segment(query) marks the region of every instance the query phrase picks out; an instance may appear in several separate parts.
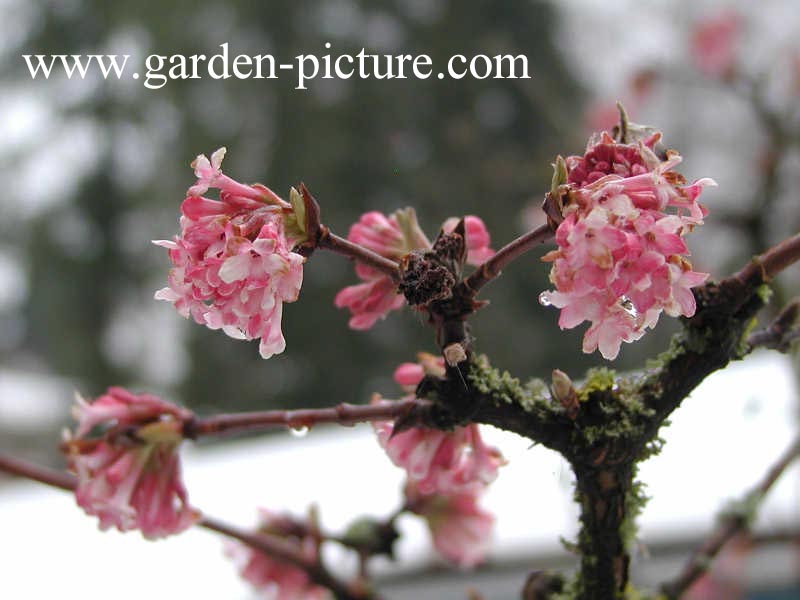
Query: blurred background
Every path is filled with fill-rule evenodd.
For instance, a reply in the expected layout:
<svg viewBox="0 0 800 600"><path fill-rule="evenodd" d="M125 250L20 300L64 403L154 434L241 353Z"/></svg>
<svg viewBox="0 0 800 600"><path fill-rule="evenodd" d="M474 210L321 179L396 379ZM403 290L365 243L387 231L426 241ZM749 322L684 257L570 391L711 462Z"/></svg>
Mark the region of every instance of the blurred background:
<svg viewBox="0 0 800 600"><path fill-rule="evenodd" d="M614 101L624 101L632 120L664 129L666 144L681 151L687 178L713 177L720 185L703 193L710 213L706 226L690 240L695 268L722 277L752 255L800 228L797 194L800 189L800 20L793 0L750 2L566 1L360 0L193 1L113 3L97 0L0 0L0 169L7 187L0 201L0 449L56 465L58 431L67 424L74 389L91 398L112 384L155 393L204 413L366 401L373 391L396 395L390 376L398 363L435 348L431 333L411 311L396 312L366 333L347 329L348 314L332 305L336 291L357 281L348 261L319 252L307 264L300 300L284 309L285 353L263 362L254 343L239 342L181 319L169 304L152 300L154 291L165 285L169 259L149 242L176 233L179 206L194 178L188 164L197 155L227 145L226 172L241 182L262 182L283 195L302 179L321 203L325 223L343 236L362 212L414 206L429 237L447 216L476 214L485 220L496 248L542 221L538 207L551 179L551 162L557 154L581 154L591 130L614 125ZM455 54L523 54L529 58L530 80L312 80L305 91L295 90L296 80L183 80L154 91L131 79L31 78L21 54L129 54L137 67L148 54L215 54L226 41L232 54L271 54L287 60L299 54L322 54L327 41L336 53L429 54L437 66ZM557 311L539 306L537 296L547 286L547 268L533 253L508 269L485 293L493 303L473 319L478 350L518 377L546 376L557 366L578 380L586 367L603 364L602 357L579 352L583 328L561 333L556 325ZM678 325L665 317L655 332L623 350L614 368L633 368L663 349ZM797 268L782 276L776 306L800 289ZM720 38L732 57L720 67L708 54Z"/></svg>

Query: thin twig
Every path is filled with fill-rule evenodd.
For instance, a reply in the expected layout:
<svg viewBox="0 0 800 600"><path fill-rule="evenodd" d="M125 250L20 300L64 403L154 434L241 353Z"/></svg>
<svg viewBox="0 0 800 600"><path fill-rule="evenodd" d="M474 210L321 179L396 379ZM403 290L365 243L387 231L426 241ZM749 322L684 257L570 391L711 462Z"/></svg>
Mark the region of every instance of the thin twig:
<svg viewBox="0 0 800 600"><path fill-rule="evenodd" d="M755 257L736 273L716 283L708 283L694 290L696 297L702 300L695 315L684 322L685 330L677 339L681 351L671 351L671 357L641 381L637 391L645 405L655 410L647 432L648 436L654 435L664 420L703 379L711 373L726 366L742 350L741 338L748 324L764 303L758 293L759 286L768 282L783 270L800 260L800 234L795 234ZM691 339L698 334L704 339L702 350L692 346ZM709 322L716 324L710 329Z"/></svg>
<svg viewBox="0 0 800 600"><path fill-rule="evenodd" d="M343 425L352 425L356 423L383 420L394 420L411 412L415 407L426 405L427 401L412 400L363 405L355 405L343 403L334 407L318 409L280 410L225 414L221 414L203 418L196 418L187 422L184 428L184 434L191 439L204 436L246 431L259 431L278 427L298 429L307 428L324 423L337 423Z"/></svg>
<svg viewBox="0 0 800 600"><path fill-rule="evenodd" d="M788 352L794 342L800 339L800 299L796 299L785 306L774 320L765 329L751 333L747 340L748 346L752 349L763 347L777 350L781 352Z"/></svg>
<svg viewBox="0 0 800 600"><path fill-rule="evenodd" d="M255 534L246 532L210 517L202 517L197 525L239 541L273 558L290 564L304 571L313 582L330 590L338 600L378 600L377 596L357 586L350 586L334 577L320 562L308 559L291 544L281 538L264 534Z"/></svg>
<svg viewBox="0 0 800 600"><path fill-rule="evenodd" d="M766 283L780 272L800 259L800 232L784 240L752 260L733 276L742 284L750 286Z"/></svg>
<svg viewBox="0 0 800 600"><path fill-rule="evenodd" d="M388 259L365 247L354 243L331 232L323 226L322 232L317 243L317 248L325 249L358 261L383 273L388 276L394 281L399 281L400 277L399 265L395 261Z"/></svg>
<svg viewBox="0 0 800 600"><path fill-rule="evenodd" d="M319 561L309 559L288 542L280 537L263 534L255 534L247 532L208 516L203 516L196 525L239 541L280 561L288 563L304 571L313 582L330 590L338 600L378 600L379 597L360 586L351 586L333 576ZM14 475L32 480L67 491L74 491L78 481L72 474L36 465L15 457L0 453L0 470Z"/></svg>
<svg viewBox="0 0 800 600"><path fill-rule="evenodd" d="M75 476L69 473L40 466L12 456L0 452L0 471L39 482L49 486L58 488L68 491L73 491L77 483Z"/></svg>
<svg viewBox="0 0 800 600"><path fill-rule="evenodd" d="M473 296L485 285L498 276L505 267L526 252L538 246L551 240L555 235L550 225L546 224L519 237L507 244L499 250L490 258L479 266L463 283Z"/></svg>
<svg viewBox="0 0 800 600"><path fill-rule="evenodd" d="M755 332L748 337L747 344L752 349L760 347L775 349L781 352L787 352L793 343L800 339L800 329L795 329L781 334L777 334L773 331L769 329L759 331Z"/></svg>
<svg viewBox="0 0 800 600"><path fill-rule="evenodd" d="M797 438L791 446L769 470L765 476L754 489L749 492L741 502L742 511L732 514L724 514L718 526L712 533L694 552L676 579L662 585L662 592L669 598L673 599L678 598L689 589L698 578L707 571L713 559L727 542L739 533L747 530L750 525L752 514L742 514L750 511L754 511L767 493L788 467L800 454L800 438Z"/></svg>

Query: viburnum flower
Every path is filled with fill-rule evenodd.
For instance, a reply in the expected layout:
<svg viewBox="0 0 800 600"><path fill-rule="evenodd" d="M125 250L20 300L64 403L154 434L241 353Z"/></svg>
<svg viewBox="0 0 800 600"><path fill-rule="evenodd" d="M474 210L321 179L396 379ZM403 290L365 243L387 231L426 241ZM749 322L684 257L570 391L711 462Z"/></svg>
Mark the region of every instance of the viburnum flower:
<svg viewBox="0 0 800 600"><path fill-rule="evenodd" d="M361 216L358 222L351 226L348 236L349 241L363 246L387 258L398 261L414 249L431 249L431 243L419 226L413 209L407 208L387 216L375 211L368 212ZM335 305L339 308L347 307L352 315L348 327L357 330L367 330L391 311L401 309L405 304L405 300L390 277L362 264L356 263L356 274L363 283L343 288L335 297ZM465 216L466 242L468 252L467 263L477 266L493 255L494 251L490 247L490 236L482 220L474 215ZM458 218L449 218L441 227L446 232L451 232L458 222Z"/></svg>
<svg viewBox="0 0 800 600"><path fill-rule="evenodd" d="M434 547L444 559L462 568L471 568L483 562L491 544L491 534L494 522L494 516L478 506L478 495L474 492L459 492L452 494L423 494L415 484L408 482L405 488L406 505L409 510L425 519L432 537Z"/></svg>
<svg viewBox="0 0 800 600"><path fill-rule="evenodd" d="M697 23L693 29L690 41L690 51L691 57L696 67L706 75L717 78L723 78L728 76L734 71L736 60L736 43L741 32L742 20L741 16L733 11L725 11Z"/></svg>
<svg viewBox="0 0 800 600"><path fill-rule="evenodd" d="M689 252L682 238L701 223L707 211L697 201L703 187L714 184L713 180L702 179L690 185L673 169L681 160L677 153L670 151L664 161L653 150L661 135L656 133L634 144L618 144L605 132L599 137L591 139L585 155L565 158L565 181L560 192L565 199L562 221L556 231L557 249L546 254L541 260L554 263L549 277L557 290L541 293L540 302L562 308L558 324L563 329L572 328L587 320L591 324L584 337L583 350L588 353L598 349L609 361L617 356L621 343L639 339L647 329L655 326L662 311L671 316L693 316L696 302L690 289L704 282L708 274L695 272L686 257Z"/></svg>
<svg viewBox="0 0 800 600"><path fill-rule="evenodd" d="M77 475L76 501L88 514L98 516L102 530L114 527L121 531L139 529L145 538L154 539L181 532L193 524L200 514L189 505L186 490L182 481L177 449L182 437L183 420L191 416L189 412L149 394L134 394L122 388L114 387L90 404L79 397L73 412L79 423L74 435L66 434L64 448L70 469ZM88 437L97 428L103 429L100 437Z"/></svg>
<svg viewBox="0 0 800 600"><path fill-rule="evenodd" d="M297 567L273 558L249 546L240 543L232 542L225 546L225 552L236 564L241 576L270 600L319 600L330 597L327 590L312 583L306 572ZM316 541L309 536L299 535L293 520L265 509L259 509L260 522L257 533L282 537L290 544L296 547L302 555L311 561L318 558L319 549Z"/></svg>
<svg viewBox="0 0 800 600"><path fill-rule="evenodd" d="M221 173L221 163L226 149L220 148L208 159L202 154L192 163L197 179L181 206L180 233L172 240L156 240L154 244L167 248L173 266L169 274L169 286L157 291L154 298L172 303L180 314L212 329L221 329L232 338L250 340L260 338L259 352L264 359L285 350L285 341L281 329L283 303L297 300L302 282L304 257L292 251L302 232L290 230L288 217L295 215L292 206L263 185L244 185ZM203 196L211 188L219 189L219 201Z"/></svg>
<svg viewBox="0 0 800 600"><path fill-rule="evenodd" d="M446 431L416 427L394 434L394 424L387 421L372 422L379 442L395 465L406 469L409 479L422 494L436 493L449 494L460 492L482 490L496 478L498 468L505 462L498 450L485 444L482 439L478 425L472 424ZM413 399L413 392L425 374L444 375L444 360L421 352L418 363L406 363L398 367L394 375L395 380ZM372 402L390 402L376 395Z"/></svg>

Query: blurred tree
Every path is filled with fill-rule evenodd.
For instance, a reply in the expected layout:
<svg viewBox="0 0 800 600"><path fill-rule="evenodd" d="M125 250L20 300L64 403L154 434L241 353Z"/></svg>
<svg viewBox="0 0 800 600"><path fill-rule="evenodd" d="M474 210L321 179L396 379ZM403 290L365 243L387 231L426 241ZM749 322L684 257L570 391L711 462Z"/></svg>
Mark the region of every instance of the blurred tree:
<svg viewBox="0 0 800 600"><path fill-rule="evenodd" d="M178 206L193 176L186 166L195 154L228 146L227 170L241 181L264 181L281 194L302 178L321 202L325 221L341 235L365 210L416 206L424 228L432 237L446 216L474 213L486 219L497 248L522 230L522 212L547 189L553 155L583 147L572 128L579 110L579 90L561 61L553 39L553 10L546 3L448 2L423 0L247 3L196 2L113 4L97 1L42 4L20 53L131 53L131 64L140 67L146 54L215 54L228 41L231 55L272 53L280 60L303 54L333 53L429 54L440 69L453 54L511 54L529 57L530 80L313 80L306 91L296 90L293 76L274 80L172 80L159 90L146 89L136 81L35 81L35 89L49 95L65 122L90 120L98 148L97 157L67 200L28 219L4 225L26 251L30 294L24 310L28 332L6 355L33 355L74 380L87 395L114 383L161 391L194 407L224 406L229 409L364 401L372 389L390 391L387 381L395 365L433 347L427 330L417 325L413 314L394 315L365 334L348 331L347 314L332 307L334 292L355 280L351 267L338 257L317 254L308 264L301 299L284 310L287 352L266 362L259 358L255 347L196 326L181 328L178 336L150 329L179 318L167 304L150 304L151 293L165 281L169 261L148 240L167 237L177 230ZM532 255L529 269L517 268L492 287L494 305L475 320L479 351L491 352L496 362L520 374L540 374L575 357L579 332L555 337L557 312L538 309L537 294L545 287L547 269ZM146 342L149 335L162 344L188 344L188 368L168 364L171 354ZM5 77L31 85L24 64ZM80 96L59 93L80 86L89 91ZM54 167L47 175L55 183L62 175ZM65 219L79 224L65 231Z"/></svg>

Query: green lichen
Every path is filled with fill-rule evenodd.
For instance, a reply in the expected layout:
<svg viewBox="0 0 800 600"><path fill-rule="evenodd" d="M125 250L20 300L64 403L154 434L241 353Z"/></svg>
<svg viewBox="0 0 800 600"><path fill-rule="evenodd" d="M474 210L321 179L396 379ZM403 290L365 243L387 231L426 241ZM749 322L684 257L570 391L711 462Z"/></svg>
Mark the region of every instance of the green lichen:
<svg viewBox="0 0 800 600"><path fill-rule="evenodd" d="M566 581L561 591L554 593L549 596L550 600L573 600L578 597L581 590L581 586L578 575Z"/></svg>
<svg viewBox="0 0 800 600"><path fill-rule="evenodd" d="M655 437L647 442L639 459L641 461L648 459L659 454L661 451L665 443L664 439L660 437ZM668 424L666 421L662 423L662 427Z"/></svg>
<svg viewBox="0 0 800 600"><path fill-rule="evenodd" d="M686 335L683 330L675 334L671 337L669 347L664 351L660 353L654 358L646 360L646 368L650 370L660 369L677 357L686 352L686 345L685 341Z"/></svg>
<svg viewBox="0 0 800 600"><path fill-rule="evenodd" d="M480 393L492 398L497 405L501 403L518 405L527 412L533 412L545 408L550 403L546 385L543 381L536 379L532 380L523 386L518 379L508 373L492 367L485 356L481 355L475 358L471 364L467 376L468 381L472 387Z"/></svg>
<svg viewBox="0 0 800 600"><path fill-rule="evenodd" d="M624 596L625 600L666 600L666 597L660 594L645 590L641 590L629 582L625 589Z"/></svg>
<svg viewBox="0 0 800 600"><path fill-rule="evenodd" d="M634 383L624 378L613 379L614 372L604 369L599 375L590 373L586 384L579 394L590 388L592 393L584 396L581 409L587 417L579 422L572 434L572 440L574 447L588 448L602 442L610 442L629 441L634 444L643 436L654 411L644 405Z"/></svg>
<svg viewBox="0 0 800 600"><path fill-rule="evenodd" d="M543 380L539 378L533 378L525 382L524 389L530 396L535 398L544 399L549 396L549 391L547 383Z"/></svg>
<svg viewBox="0 0 800 600"><path fill-rule="evenodd" d="M754 317L748 321L743 330L736 347L734 357L740 359L747 355L752 349L748 342L748 338L758 325L758 319Z"/></svg>
<svg viewBox="0 0 800 600"><path fill-rule="evenodd" d="M577 392L579 401L586 401L592 393L609 390L613 388L615 381L615 371L604 367L594 368L587 370L586 379L583 385Z"/></svg>
<svg viewBox="0 0 800 600"><path fill-rule="evenodd" d="M771 287L767 284L761 284L756 290L755 294L757 295L764 305L768 304L772 297L773 291Z"/></svg>
<svg viewBox="0 0 800 600"><path fill-rule="evenodd" d="M563 536L559 536L559 541L561 545L568 553L576 555L580 554L578 543L567 539Z"/></svg>
<svg viewBox="0 0 800 600"><path fill-rule="evenodd" d="M741 522L748 528L754 521L757 515L758 509L763 499L763 495L757 492L750 492L742 498L729 502L722 510L718 518L723 521L730 521Z"/></svg>
<svg viewBox="0 0 800 600"><path fill-rule="evenodd" d="M625 548L630 549L634 544L638 530L636 523L636 519L641 513L649 500L649 496L645 492L646 485L639 481L635 480L636 471L635 469L633 483L625 498L625 517L620 527L620 533Z"/></svg>

